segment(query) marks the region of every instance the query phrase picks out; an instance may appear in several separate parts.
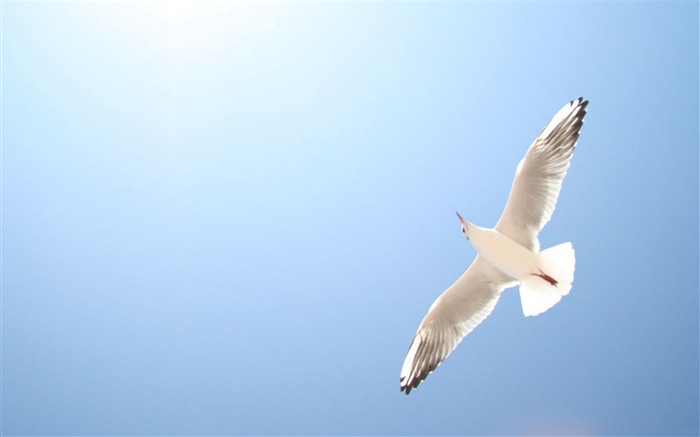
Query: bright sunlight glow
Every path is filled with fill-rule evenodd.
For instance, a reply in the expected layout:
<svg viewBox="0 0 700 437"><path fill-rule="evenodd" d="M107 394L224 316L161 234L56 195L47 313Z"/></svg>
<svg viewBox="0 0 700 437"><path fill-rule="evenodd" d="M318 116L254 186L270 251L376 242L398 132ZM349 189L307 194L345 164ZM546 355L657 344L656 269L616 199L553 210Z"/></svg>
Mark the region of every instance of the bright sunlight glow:
<svg viewBox="0 0 700 437"><path fill-rule="evenodd" d="M157 56L164 56L176 64L202 60L218 54L223 50L244 48L264 35L270 35L278 25L281 19L280 8L271 8L264 3L248 1L235 2L213 1L176 1L135 1L122 3L111 16L101 17L111 26L117 27L122 34L138 44L147 44L143 48L152 52Z"/></svg>

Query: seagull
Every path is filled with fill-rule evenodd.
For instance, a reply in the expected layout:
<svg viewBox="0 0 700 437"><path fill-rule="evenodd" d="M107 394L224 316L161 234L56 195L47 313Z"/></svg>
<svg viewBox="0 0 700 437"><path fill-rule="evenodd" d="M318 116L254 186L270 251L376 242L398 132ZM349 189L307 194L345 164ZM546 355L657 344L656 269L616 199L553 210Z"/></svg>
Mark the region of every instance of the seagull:
<svg viewBox="0 0 700 437"><path fill-rule="evenodd" d="M550 219L555 208L563 180L568 170L584 119L588 102L579 97L565 105L545 127L529 148L525 156L518 165L507 203L499 220L493 229L483 228L469 222L458 213L462 233L477 251L477 256L465 273L435 301L422 321L410 346L402 367L400 377L401 389L407 395L447 358L463 338L485 319L494 309L501 294L505 289L519 285L522 309L525 316L539 315L557 304L571 289L574 277L575 253L570 242L539 251L538 234Z"/></svg>

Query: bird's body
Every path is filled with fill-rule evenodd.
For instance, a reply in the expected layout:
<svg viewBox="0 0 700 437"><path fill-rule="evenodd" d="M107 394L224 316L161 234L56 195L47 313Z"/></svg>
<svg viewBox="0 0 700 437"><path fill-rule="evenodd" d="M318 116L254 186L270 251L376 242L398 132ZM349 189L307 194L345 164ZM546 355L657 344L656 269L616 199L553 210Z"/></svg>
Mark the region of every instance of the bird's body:
<svg viewBox="0 0 700 437"><path fill-rule="evenodd" d="M470 235L469 240L479 255L499 270L511 278L520 281L528 275L539 271L537 254L522 246L505 235L493 229L482 228L470 223Z"/></svg>
<svg viewBox="0 0 700 437"><path fill-rule="evenodd" d="M401 390L408 394L449 355L459 342L492 312L503 290L519 284L523 313L527 316L538 315L555 305L570 291L574 277L575 255L571 243L565 243L540 251L537 235L551 217L579 135L588 102L580 98L564 106L545 127L530 147L518 166L508 201L501 217L493 229L482 228L468 222L458 215L462 225L462 232L479 254L466 272L433 303L420 325L401 368Z"/></svg>

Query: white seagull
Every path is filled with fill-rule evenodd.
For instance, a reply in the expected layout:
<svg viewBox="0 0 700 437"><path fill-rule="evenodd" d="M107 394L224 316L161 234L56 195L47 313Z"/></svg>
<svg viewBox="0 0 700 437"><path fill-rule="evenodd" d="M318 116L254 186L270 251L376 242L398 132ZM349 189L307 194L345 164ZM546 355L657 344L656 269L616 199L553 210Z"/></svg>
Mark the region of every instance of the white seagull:
<svg viewBox="0 0 700 437"><path fill-rule="evenodd" d="M565 243L540 251L538 233L551 218L578 139L588 102L579 97L565 105L544 128L518 165L509 198L501 217L493 229L482 228L467 221L457 214L461 223L461 232L477 251L477 256L466 272L433 303L420 325L402 366L400 378L401 388L407 395L423 381L454 349L458 343L492 312L503 290L519 284L522 309L525 316L534 316L547 311L569 293L574 278L575 256L571 243Z"/></svg>

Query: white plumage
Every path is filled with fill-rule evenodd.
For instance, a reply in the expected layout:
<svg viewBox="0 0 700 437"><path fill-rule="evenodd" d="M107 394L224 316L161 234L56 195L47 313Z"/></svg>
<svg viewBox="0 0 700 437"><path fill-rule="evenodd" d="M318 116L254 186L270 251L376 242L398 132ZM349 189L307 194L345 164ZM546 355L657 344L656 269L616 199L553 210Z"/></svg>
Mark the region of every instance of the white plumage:
<svg viewBox="0 0 700 437"><path fill-rule="evenodd" d="M466 272L433 303L418 329L401 369L401 390L408 394L449 355L459 342L492 312L503 290L519 284L523 313L527 316L540 314L553 306L570 291L575 267L575 256L571 243L564 243L539 252L538 234L551 217L556 205L562 182L570 164L586 111L587 102L580 98L566 104L546 126L530 147L518 166L507 203L501 217L493 229L480 228L459 217L463 233L475 248L478 255Z"/></svg>

